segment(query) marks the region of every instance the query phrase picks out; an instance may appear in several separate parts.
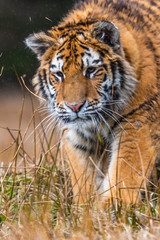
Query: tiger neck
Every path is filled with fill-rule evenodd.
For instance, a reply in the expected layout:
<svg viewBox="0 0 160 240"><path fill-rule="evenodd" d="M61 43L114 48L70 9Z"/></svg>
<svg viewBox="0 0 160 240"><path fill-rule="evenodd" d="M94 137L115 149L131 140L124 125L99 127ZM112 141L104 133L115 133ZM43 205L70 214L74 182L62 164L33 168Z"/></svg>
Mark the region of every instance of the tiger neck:
<svg viewBox="0 0 160 240"><path fill-rule="evenodd" d="M71 129L67 129L67 132L65 137L70 143L75 150L80 151L80 154L87 156L95 156L99 157L103 154L107 147L107 146L112 139L112 134L109 133L113 130L110 129L105 125L100 127L102 128L98 131L94 126L89 126L91 127L86 126L79 128Z"/></svg>

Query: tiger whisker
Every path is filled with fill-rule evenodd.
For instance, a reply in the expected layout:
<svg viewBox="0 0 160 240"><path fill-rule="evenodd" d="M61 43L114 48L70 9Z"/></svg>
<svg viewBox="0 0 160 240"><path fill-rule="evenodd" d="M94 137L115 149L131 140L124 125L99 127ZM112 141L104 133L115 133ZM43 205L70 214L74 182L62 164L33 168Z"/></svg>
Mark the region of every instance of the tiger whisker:
<svg viewBox="0 0 160 240"><path fill-rule="evenodd" d="M135 130L135 127L128 119L117 112L110 109L105 108L106 110L111 112L112 113L117 115L128 122Z"/></svg>
<svg viewBox="0 0 160 240"><path fill-rule="evenodd" d="M102 103L109 104L120 103L124 103L124 100L112 100L108 101L100 101L100 103L101 103L104 104Z"/></svg>
<svg viewBox="0 0 160 240"><path fill-rule="evenodd" d="M55 128L57 124L57 119L53 118L53 120L51 116L49 120L51 121L47 127L47 129L45 129L45 126L48 124L45 124L44 128L42 124L42 126L41 133L40 131L38 135L40 140L42 137L42 135L45 139L47 134L48 136L48 133L51 127L52 127L52 123L55 122L54 125L53 129L54 128Z"/></svg>
<svg viewBox="0 0 160 240"><path fill-rule="evenodd" d="M99 119L103 119L102 120L106 125L108 128L113 138L115 139L115 135L114 135L112 130L110 126L101 114L97 111L96 110L97 115L101 118Z"/></svg>
<svg viewBox="0 0 160 240"><path fill-rule="evenodd" d="M47 135L51 127L55 128L58 122L58 119L52 119L51 122L50 122L45 130L45 131ZM54 125L55 126L52 125L53 123Z"/></svg>
<svg viewBox="0 0 160 240"><path fill-rule="evenodd" d="M121 128L124 132L126 132L119 120L112 114L114 113L109 112L111 113L107 113L110 111L105 111L105 110L101 108L101 111L113 119Z"/></svg>
<svg viewBox="0 0 160 240"><path fill-rule="evenodd" d="M43 137L46 137L47 133L46 129L45 129L45 126L43 126L43 124L41 125L41 128L36 137L36 140L38 138L40 140L42 138L42 135ZM50 118L49 121L52 121L51 119L53 118ZM45 125L46 125L46 124ZM37 140L36 141L37 141Z"/></svg>
<svg viewBox="0 0 160 240"><path fill-rule="evenodd" d="M51 113L50 115L47 115L44 119L43 118L40 122L29 135L25 140L25 142L28 141L28 140L40 126L41 124L49 118L51 117Z"/></svg>
<svg viewBox="0 0 160 240"><path fill-rule="evenodd" d="M45 109L43 109L39 110L39 113L42 114L47 113L49 109L47 108Z"/></svg>

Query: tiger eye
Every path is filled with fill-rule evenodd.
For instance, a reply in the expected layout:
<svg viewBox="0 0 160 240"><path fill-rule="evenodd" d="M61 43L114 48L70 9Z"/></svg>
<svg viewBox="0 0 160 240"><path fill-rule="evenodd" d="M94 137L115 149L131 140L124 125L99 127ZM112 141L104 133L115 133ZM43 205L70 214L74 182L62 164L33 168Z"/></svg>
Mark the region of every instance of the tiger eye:
<svg viewBox="0 0 160 240"><path fill-rule="evenodd" d="M88 67L87 70L88 73L92 73L97 69L94 67Z"/></svg>

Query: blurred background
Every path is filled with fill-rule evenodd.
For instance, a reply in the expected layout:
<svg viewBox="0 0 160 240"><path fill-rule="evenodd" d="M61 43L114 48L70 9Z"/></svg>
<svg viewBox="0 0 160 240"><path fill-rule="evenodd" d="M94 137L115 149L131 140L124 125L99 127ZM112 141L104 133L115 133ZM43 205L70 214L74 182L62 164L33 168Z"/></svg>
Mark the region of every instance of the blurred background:
<svg viewBox="0 0 160 240"><path fill-rule="evenodd" d="M26 74L26 81L29 83L38 65L36 58L24 45L24 39L31 33L49 29L53 26L58 24L62 17L65 16L68 11L74 4L75 0L0 0L0 90L13 89L14 87L15 91L19 86L15 72L16 71L20 76Z"/></svg>
<svg viewBox="0 0 160 240"><path fill-rule="evenodd" d="M49 29L53 26L57 25L60 20L67 14L68 10L70 10L74 4L75 0L0 0L0 162L6 164L11 160L14 155L16 147L20 141L20 135L16 135L21 132L22 137L28 126L28 124L33 114L33 109L38 106L37 100L33 97L32 98L25 92L25 100L17 76L25 76L25 82L30 89L32 89L31 80L38 66L38 62L35 55L24 45L24 40L29 34ZM31 143L34 142L30 139L25 145L24 148L28 147L29 151L31 151ZM33 131L34 125L28 129L28 135Z"/></svg>

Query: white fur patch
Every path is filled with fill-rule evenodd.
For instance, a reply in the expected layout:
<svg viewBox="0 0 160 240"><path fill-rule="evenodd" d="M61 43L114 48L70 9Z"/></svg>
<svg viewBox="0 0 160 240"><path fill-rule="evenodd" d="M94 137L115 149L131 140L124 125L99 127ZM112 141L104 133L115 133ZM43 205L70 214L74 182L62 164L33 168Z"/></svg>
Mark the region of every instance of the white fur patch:
<svg viewBox="0 0 160 240"><path fill-rule="evenodd" d="M58 41L60 43L58 44L63 44L63 43L65 39L64 37L60 37Z"/></svg>
<svg viewBox="0 0 160 240"><path fill-rule="evenodd" d="M100 60L100 57L100 56L97 52L90 48L89 47L89 51L86 51L86 52L82 58L83 63L85 67L93 66L97 66L98 65L94 63L95 60ZM103 63L100 61L99 62L98 64L99 64Z"/></svg>
<svg viewBox="0 0 160 240"><path fill-rule="evenodd" d="M107 173L105 178L104 179L100 188L99 191L100 194L103 193L102 196L102 198L106 198L106 197L111 195L111 191L110 189L114 187L115 187L116 182L113 181L116 180L116 175L115 177L116 172L117 162L118 152L119 136L116 136L116 139L113 141L112 146L112 152L108 170L108 173Z"/></svg>
<svg viewBox="0 0 160 240"><path fill-rule="evenodd" d="M55 91L52 85L50 83L48 86L51 94L54 95L55 95Z"/></svg>
<svg viewBox="0 0 160 240"><path fill-rule="evenodd" d="M64 63L62 59L60 58L59 58L58 54L56 54L51 63L50 70L52 72L62 71L62 68Z"/></svg>

